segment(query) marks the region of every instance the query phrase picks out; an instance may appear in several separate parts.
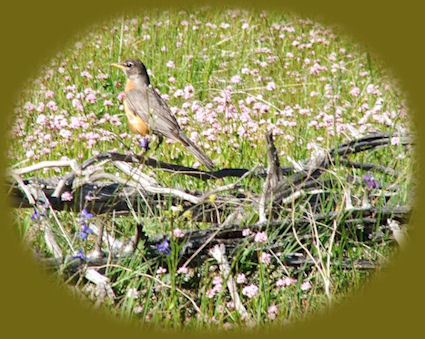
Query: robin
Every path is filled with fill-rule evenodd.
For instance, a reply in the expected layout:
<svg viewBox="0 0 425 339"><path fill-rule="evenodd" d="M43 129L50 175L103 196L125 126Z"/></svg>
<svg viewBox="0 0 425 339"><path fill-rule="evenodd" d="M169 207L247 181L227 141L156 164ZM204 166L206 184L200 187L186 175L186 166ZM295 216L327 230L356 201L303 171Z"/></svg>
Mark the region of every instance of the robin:
<svg viewBox="0 0 425 339"><path fill-rule="evenodd" d="M179 142L194 154L195 157L211 170L215 167L211 159L193 142L183 133L176 119L165 102L151 86L150 81L145 65L139 59L129 59L121 63L111 65L123 70L127 77L125 88L124 106L130 129L133 132L144 136L151 132L160 138L159 142L162 142L163 136Z"/></svg>

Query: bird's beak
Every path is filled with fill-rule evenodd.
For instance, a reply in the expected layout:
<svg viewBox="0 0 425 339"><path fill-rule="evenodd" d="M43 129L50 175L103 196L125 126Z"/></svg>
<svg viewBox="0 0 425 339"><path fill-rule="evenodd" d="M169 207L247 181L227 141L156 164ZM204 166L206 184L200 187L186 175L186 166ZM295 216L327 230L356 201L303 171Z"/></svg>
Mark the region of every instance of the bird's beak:
<svg viewBox="0 0 425 339"><path fill-rule="evenodd" d="M118 68L124 70L125 69L123 65L121 64L113 63L110 65L116 68Z"/></svg>

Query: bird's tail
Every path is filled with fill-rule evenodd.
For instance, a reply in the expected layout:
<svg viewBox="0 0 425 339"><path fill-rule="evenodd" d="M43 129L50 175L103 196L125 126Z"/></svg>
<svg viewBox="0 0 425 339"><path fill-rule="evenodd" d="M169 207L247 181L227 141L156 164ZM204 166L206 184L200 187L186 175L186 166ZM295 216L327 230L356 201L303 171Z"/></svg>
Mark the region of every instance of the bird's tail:
<svg viewBox="0 0 425 339"><path fill-rule="evenodd" d="M187 149L191 151L196 158L201 162L210 170L214 169L215 165L211 159L193 142L184 134L183 133L179 133L180 140Z"/></svg>

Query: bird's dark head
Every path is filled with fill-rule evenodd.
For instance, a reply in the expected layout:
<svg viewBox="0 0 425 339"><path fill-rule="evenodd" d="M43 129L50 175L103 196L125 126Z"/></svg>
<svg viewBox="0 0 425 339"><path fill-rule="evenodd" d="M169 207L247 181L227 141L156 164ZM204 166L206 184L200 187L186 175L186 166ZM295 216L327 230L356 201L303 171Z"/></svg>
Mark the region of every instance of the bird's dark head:
<svg viewBox="0 0 425 339"><path fill-rule="evenodd" d="M150 83L146 68L144 64L138 59L129 59L119 63L115 63L111 64L112 66L123 70L129 79L135 80L138 78L142 78L146 84L147 86Z"/></svg>

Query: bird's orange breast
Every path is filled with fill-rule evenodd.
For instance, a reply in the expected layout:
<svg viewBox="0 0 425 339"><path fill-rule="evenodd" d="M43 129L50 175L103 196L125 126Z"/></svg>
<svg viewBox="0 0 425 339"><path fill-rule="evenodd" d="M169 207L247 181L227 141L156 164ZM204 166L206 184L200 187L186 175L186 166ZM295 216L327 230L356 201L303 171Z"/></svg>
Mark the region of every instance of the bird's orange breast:
<svg viewBox="0 0 425 339"><path fill-rule="evenodd" d="M126 115L128 120L128 124L130 129L133 133L137 133L143 136L147 135L149 133L149 129L146 123L138 116L131 111L128 107L126 102L124 100L124 104Z"/></svg>
<svg viewBox="0 0 425 339"><path fill-rule="evenodd" d="M149 129L145 121L140 118L139 116L128 107L126 100L124 100L124 106L130 130L134 133L137 133L143 136L147 135L149 133ZM133 89L134 87L134 83L131 79L126 82L125 88L125 92L127 92Z"/></svg>
<svg viewBox="0 0 425 339"><path fill-rule="evenodd" d="M134 84L133 80L128 79L125 86L125 92L129 91L134 88Z"/></svg>

